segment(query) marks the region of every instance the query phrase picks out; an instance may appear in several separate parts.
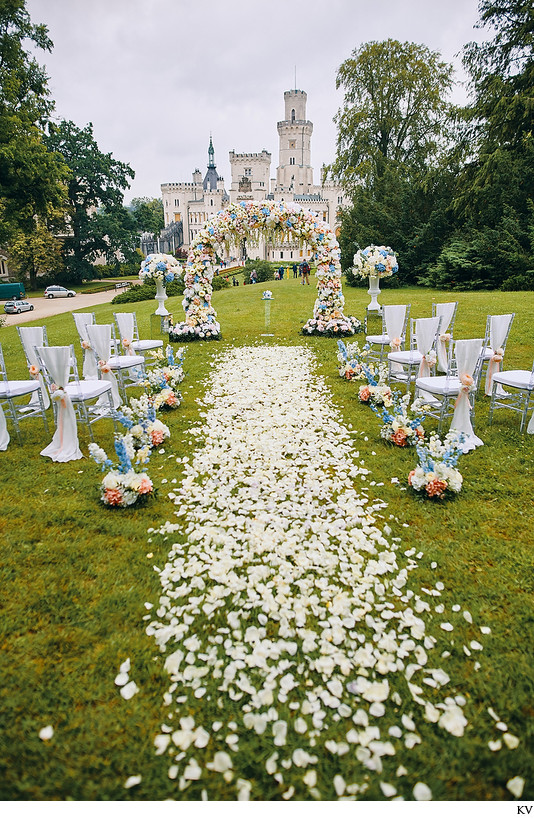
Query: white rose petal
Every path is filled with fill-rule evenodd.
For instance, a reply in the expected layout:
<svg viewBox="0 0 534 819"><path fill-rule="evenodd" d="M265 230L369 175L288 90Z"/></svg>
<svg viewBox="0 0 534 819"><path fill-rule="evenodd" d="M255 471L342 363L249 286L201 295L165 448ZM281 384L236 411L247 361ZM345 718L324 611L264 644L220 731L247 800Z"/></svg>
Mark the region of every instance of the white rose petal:
<svg viewBox="0 0 534 819"><path fill-rule="evenodd" d="M133 787L139 784L142 780L142 776L140 775L133 775L129 777L128 778L124 784L124 788L128 789Z"/></svg>
<svg viewBox="0 0 534 819"><path fill-rule="evenodd" d="M507 789L518 799L521 797L523 792L525 781L521 776L515 776L506 783Z"/></svg>
<svg viewBox="0 0 534 819"><path fill-rule="evenodd" d="M140 690L134 681L131 681L120 689L120 693L122 697L126 700L130 699Z"/></svg>
<svg viewBox="0 0 534 819"><path fill-rule="evenodd" d="M419 782L413 787L413 796L416 801L427 801L432 800L432 793L429 787L425 783Z"/></svg>
<svg viewBox="0 0 534 819"><path fill-rule="evenodd" d="M54 736L54 731L53 726L49 725L42 728L39 732L39 738L44 741L50 740Z"/></svg>

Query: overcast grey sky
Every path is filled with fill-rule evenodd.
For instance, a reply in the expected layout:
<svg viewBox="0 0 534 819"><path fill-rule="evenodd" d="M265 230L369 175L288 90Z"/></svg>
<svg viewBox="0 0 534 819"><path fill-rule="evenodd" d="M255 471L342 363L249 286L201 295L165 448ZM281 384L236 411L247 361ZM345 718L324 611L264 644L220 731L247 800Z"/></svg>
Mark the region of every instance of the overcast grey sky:
<svg viewBox="0 0 534 819"><path fill-rule="evenodd" d="M228 190L231 183L228 151L255 152L265 149L272 153L271 176L275 176L278 159L277 121L284 118L283 92L295 85L308 94L307 116L313 122L312 161L317 184L321 165L334 159L336 134L333 118L342 103L342 91L335 88L337 67L362 43L390 38L424 44L455 66L458 81L464 80L459 52L468 41L490 36L473 28L478 18L478 0L264 0L26 0L32 22L46 24L55 47L50 55L37 52L38 61L46 66L58 118L71 120L81 127L92 121L98 148L131 165L137 175L125 197L126 204L135 196L158 197L162 182L189 181L196 166L205 171L210 132L213 136L216 164ZM467 99L460 84L453 95L457 103Z"/></svg>

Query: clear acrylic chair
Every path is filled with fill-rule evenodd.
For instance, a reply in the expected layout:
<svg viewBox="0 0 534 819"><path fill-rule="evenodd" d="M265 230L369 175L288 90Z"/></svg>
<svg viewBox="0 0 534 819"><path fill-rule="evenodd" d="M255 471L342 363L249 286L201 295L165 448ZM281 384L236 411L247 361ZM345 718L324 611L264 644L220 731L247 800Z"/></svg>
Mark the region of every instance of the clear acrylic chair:
<svg viewBox="0 0 534 819"><path fill-rule="evenodd" d="M395 352L404 348L407 325L409 317L411 305L384 305L382 309L382 333L375 335L367 335L366 340L371 346L367 355L367 360L373 360L382 362L386 355L388 346Z"/></svg>
<svg viewBox="0 0 534 819"><path fill-rule="evenodd" d="M73 345L68 345L70 352L71 371L69 375L69 381L64 388L69 396L75 411L77 422L86 425L91 441L94 441L92 424L107 417L112 419L114 430L118 430L116 415L111 398L111 383L100 378L92 379L80 379L76 360ZM52 396L54 382L43 360L42 348L36 347L36 354L49 391ZM57 404L53 400L54 416L57 423Z"/></svg>
<svg viewBox="0 0 534 819"><path fill-rule="evenodd" d="M18 442L22 443L22 438L19 425L20 420L40 415L43 421L45 432L48 433L48 425L39 380L34 378L27 380L9 380L7 376L2 347L0 343L0 404L3 410L13 423ZM16 400L33 394L37 394L37 401L34 407L30 408L28 404L19 405Z"/></svg>
<svg viewBox="0 0 534 819"><path fill-rule="evenodd" d="M461 340L456 341L454 345L454 358L452 354L452 339L448 343L448 366L446 375L420 377L416 378L416 397L420 397L424 401L428 408L425 414L438 420L438 433L440 434L447 418L454 415L458 397L465 389L469 402L469 417L474 424L474 401L481 374L484 353L486 345L486 338ZM475 351L474 362L471 373L464 374L459 372L458 361L464 359L464 353L467 348Z"/></svg>
<svg viewBox="0 0 534 819"><path fill-rule="evenodd" d="M145 360L143 355L119 355L111 354L111 350L116 349L117 340L116 339L115 328L113 324L103 325L94 324L86 328L91 346L94 352L98 366L108 365L112 373L116 377L118 384L118 392L123 403L127 403L126 388L139 386L141 381L146 379ZM114 401L115 408L117 405L117 400L115 396Z"/></svg>
<svg viewBox="0 0 534 819"><path fill-rule="evenodd" d="M492 392L488 422L492 423L495 408L510 409L521 414L520 427L520 432L524 433L528 414L534 394L534 362L531 370L517 370L503 371L493 374ZM528 432L534 434L534 412L529 424ZM499 387L505 387L515 392L499 394Z"/></svg>
<svg viewBox="0 0 534 819"><path fill-rule="evenodd" d="M132 352L139 354L143 354L147 351L163 348L163 340L147 339L140 339L136 317L136 313L114 313L114 317L118 328L122 347L124 354L128 355Z"/></svg>
<svg viewBox="0 0 534 819"><path fill-rule="evenodd" d="M95 324L95 312L89 313L84 312L82 313L74 313L72 314L79 337L80 343L83 353L83 370L82 368L83 377L89 379L96 379L98 376L96 369L96 364L93 351L92 351L86 330L86 326Z"/></svg>
<svg viewBox="0 0 534 819"><path fill-rule="evenodd" d="M416 380L417 375L434 375L437 358L437 348L441 323L441 316L428 317L430 318L410 319L410 350L402 350L388 353L388 375L390 383L397 382L405 384L408 392L412 382Z"/></svg>
<svg viewBox="0 0 534 819"><path fill-rule="evenodd" d="M35 351L35 346L48 346L48 340L45 326L37 327L22 327L18 326L17 330L25 355L28 368L30 372L39 366ZM50 399L41 373L37 376L40 386L41 395L45 409L49 409ZM37 394L33 393L27 406L26 411L34 408L38 405L39 401ZM20 411L24 411L22 407Z"/></svg>
<svg viewBox="0 0 534 819"><path fill-rule="evenodd" d="M458 302L434 303L432 305L432 316L440 316L442 320L440 330L440 341L437 348L437 370L443 372L447 372L447 358L448 344L454 337L454 326L458 306Z"/></svg>
<svg viewBox="0 0 534 819"><path fill-rule="evenodd" d="M503 363L507 342L511 328L515 313L511 314L493 315L487 315L486 332L486 336L488 340L488 345L485 349L482 375L484 378L484 391L486 395L492 396L492 380L495 374L502 370ZM504 392L502 385L498 388L498 392L503 396Z"/></svg>

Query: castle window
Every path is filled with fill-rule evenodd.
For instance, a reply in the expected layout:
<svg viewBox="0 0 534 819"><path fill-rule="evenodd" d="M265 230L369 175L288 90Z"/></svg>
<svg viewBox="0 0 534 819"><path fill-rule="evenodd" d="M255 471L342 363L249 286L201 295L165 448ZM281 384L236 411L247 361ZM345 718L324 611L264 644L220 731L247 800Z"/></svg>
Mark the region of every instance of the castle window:
<svg viewBox="0 0 534 819"><path fill-rule="evenodd" d="M176 208L177 207L179 206L179 199L175 199L175 200L174 204Z"/></svg>
<svg viewBox="0 0 534 819"><path fill-rule="evenodd" d="M294 122L295 122L295 117L296 119L295 113L295 109L292 109L291 114L291 121Z"/></svg>
<svg viewBox="0 0 534 819"><path fill-rule="evenodd" d="M295 149L296 147L296 140L289 140L289 148L291 149Z"/></svg>
<svg viewBox="0 0 534 819"><path fill-rule="evenodd" d="M252 175L252 169L250 168L245 168L244 171L244 176L251 177Z"/></svg>
<svg viewBox="0 0 534 819"><path fill-rule="evenodd" d="M289 164L291 165L295 165L295 157L290 157L290 159Z"/></svg>

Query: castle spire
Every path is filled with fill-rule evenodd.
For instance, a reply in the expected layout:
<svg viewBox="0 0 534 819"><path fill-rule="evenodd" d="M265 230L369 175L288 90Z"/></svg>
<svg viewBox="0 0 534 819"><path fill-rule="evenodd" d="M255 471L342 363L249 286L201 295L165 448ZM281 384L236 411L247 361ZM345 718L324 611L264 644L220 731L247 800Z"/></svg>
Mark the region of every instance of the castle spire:
<svg viewBox="0 0 534 819"><path fill-rule="evenodd" d="M214 159L214 150L212 140L212 136L210 132L210 141L208 151L208 168L214 168L216 167Z"/></svg>

